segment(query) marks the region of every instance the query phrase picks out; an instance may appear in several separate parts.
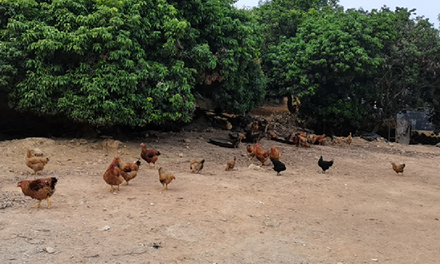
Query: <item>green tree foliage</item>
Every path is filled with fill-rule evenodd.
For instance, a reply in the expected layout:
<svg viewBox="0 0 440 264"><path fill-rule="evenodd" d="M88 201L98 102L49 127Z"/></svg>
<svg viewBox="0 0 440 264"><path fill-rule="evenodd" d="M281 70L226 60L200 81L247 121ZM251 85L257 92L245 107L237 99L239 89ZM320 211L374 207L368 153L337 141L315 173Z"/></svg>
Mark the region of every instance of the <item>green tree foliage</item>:
<svg viewBox="0 0 440 264"><path fill-rule="evenodd" d="M360 129L371 129L386 118L393 117L399 112L420 106L426 107L431 99L425 95L438 88L439 40L438 32L423 18L410 19L411 11L400 8L393 12L386 8L371 13L360 10L349 10L345 11L341 8L324 8L320 11L311 9L307 14L303 13L294 36L279 36L279 44L269 46L264 56L265 69L269 76L269 88L271 93L282 95L293 95L300 98L301 104L300 113L310 127L321 130L328 128L340 133Z"/></svg>
<svg viewBox="0 0 440 264"><path fill-rule="evenodd" d="M266 85L266 78L262 72L259 60L263 37L260 33L260 28L253 13L245 10L236 10L232 5L234 1L226 0L185 0L183 1L170 1L179 11L182 17L190 23L191 28L186 38L182 40L181 45L189 52L183 53L183 58L186 63L197 70L198 74L196 90L201 96L212 98L223 110L233 113L244 113L249 111L260 104L265 97Z"/></svg>
<svg viewBox="0 0 440 264"><path fill-rule="evenodd" d="M309 10L312 12L319 12L316 10L330 9L336 7L338 1L316 0L311 1L295 0L274 0L270 1L260 1L260 5L255 11L259 22L262 26L263 33L265 37L265 46L262 51L263 69L268 79L268 96L275 97L287 96L291 94L286 88L284 75L285 71L283 58L279 57L276 51L283 48L278 46L283 44L285 41L296 36L298 29L304 20L307 18ZM283 57L290 56L290 54L283 54Z"/></svg>
<svg viewBox="0 0 440 264"><path fill-rule="evenodd" d="M384 59L381 69L376 77L376 84L380 91L381 96L377 101L377 106L379 110L377 114L377 119L378 125L383 119L390 118L394 118L397 113L408 110L422 110L426 108L437 109L437 101L440 97L438 94L440 83L440 43L439 32L425 19L421 18L411 19L412 10L408 10L403 8L397 8L394 13L387 8L383 8L380 12L373 12L369 15L376 24L373 26L380 28L388 27L387 31L391 37L382 38L385 47L381 50L381 55Z"/></svg>
<svg viewBox="0 0 440 264"><path fill-rule="evenodd" d="M8 92L10 106L21 111L30 111L43 115L61 115L77 121L98 125L119 125L142 126L152 123L160 124L171 121L187 122L191 119L194 108L195 86L200 90L216 85L212 95L229 112L247 112L264 98L265 80L257 60L259 55L258 44L262 38L254 34L258 27L249 12L235 10L229 1L179 1L179 5L172 1L158 0L141 1L91 0L26 1L10 0L0 3L1 27L2 31L0 49L0 88Z"/></svg>
<svg viewBox="0 0 440 264"><path fill-rule="evenodd" d="M64 115L76 121L99 125L110 125L114 124L140 126L150 123L160 123L172 120L189 121L194 106L191 85L193 81L194 70L188 67L176 56L175 41L184 36L189 25L186 21L179 20L175 8L163 0L151 1L83 1L62 0L50 2L22 1L8 1L3 4L12 6L18 14L11 17L4 34L0 54L6 54L17 51L18 56L2 56L2 60L7 61L8 71L2 70L2 86L9 87L11 107L21 110L31 111L44 115ZM14 78L6 78L7 73L15 73ZM26 7L30 12L19 12Z"/></svg>
<svg viewBox="0 0 440 264"><path fill-rule="evenodd" d="M366 103L374 96L374 92L369 89L373 85L368 80L369 76L374 73L383 60L376 52L382 47L380 40L372 35L373 31L369 26L367 17L355 11L343 12L342 10L321 12L311 10L304 21L300 26L296 35L290 38L284 38L279 45L270 47L268 55L278 70L275 78L279 80L279 86L283 88L286 93L300 97L301 105L300 111L307 120L309 125L316 127L322 125L341 128L348 125L357 126L364 119L367 109ZM364 86L358 84L363 82Z"/></svg>

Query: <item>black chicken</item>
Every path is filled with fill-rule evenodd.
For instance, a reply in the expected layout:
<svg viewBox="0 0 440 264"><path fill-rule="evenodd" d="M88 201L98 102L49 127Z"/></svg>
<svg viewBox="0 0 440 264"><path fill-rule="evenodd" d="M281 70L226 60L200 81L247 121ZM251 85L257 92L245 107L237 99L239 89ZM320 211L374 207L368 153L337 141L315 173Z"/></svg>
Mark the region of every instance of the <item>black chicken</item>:
<svg viewBox="0 0 440 264"><path fill-rule="evenodd" d="M285 164L275 159L271 159L272 162L274 166L273 170L277 172L277 176L282 174L280 174L281 171L285 171L286 169L286 168Z"/></svg>
<svg viewBox="0 0 440 264"><path fill-rule="evenodd" d="M333 164L333 160L329 161L324 161L322 156L321 156L318 162L319 167L321 167L322 171L322 173L326 173L324 172L329 169Z"/></svg>

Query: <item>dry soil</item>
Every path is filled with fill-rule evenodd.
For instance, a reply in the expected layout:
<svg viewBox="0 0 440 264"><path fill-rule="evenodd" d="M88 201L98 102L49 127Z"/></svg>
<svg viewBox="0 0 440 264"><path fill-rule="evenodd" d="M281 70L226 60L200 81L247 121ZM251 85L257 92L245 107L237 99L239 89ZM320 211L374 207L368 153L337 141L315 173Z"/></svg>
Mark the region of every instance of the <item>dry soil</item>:
<svg viewBox="0 0 440 264"><path fill-rule="evenodd" d="M228 132L212 129L202 132L154 133L143 139L118 142L101 140L32 138L0 142L0 263L334 263L440 263L440 177L440 149L433 146L391 144L383 142L368 142L356 137L350 147L345 144L302 148L263 139L260 143L265 150L275 145L280 151L287 170L277 177L269 162L263 167L250 169L244 143L236 149L224 148L207 143L210 137L227 137ZM122 184L120 192L111 192L101 176L117 153L125 163L139 159L141 141L162 153L154 169L143 162L138 175L129 185ZM31 180L38 177L58 177L58 183L52 199L52 208L48 209L44 200L41 208L31 208L38 202L23 195L16 183L21 180ZM24 162L25 148L40 148L50 161L40 175L34 176ZM176 178L164 193L158 179L159 166L175 173ZM206 158L205 167L200 174L190 173L189 163L192 158ZM321 155L327 160L334 159L334 165L324 175L316 163ZM389 162L406 163L404 175L396 175ZM237 157L236 170L225 171L226 160Z"/></svg>

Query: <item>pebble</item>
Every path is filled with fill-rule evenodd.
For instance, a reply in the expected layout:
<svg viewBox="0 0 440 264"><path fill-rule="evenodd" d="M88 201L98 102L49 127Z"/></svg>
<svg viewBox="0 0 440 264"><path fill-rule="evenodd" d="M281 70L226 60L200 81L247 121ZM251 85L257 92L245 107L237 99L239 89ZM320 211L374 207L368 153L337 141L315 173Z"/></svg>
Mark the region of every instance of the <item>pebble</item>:
<svg viewBox="0 0 440 264"><path fill-rule="evenodd" d="M47 253L52 254L55 252L54 248L50 247L47 247L44 249Z"/></svg>
<svg viewBox="0 0 440 264"><path fill-rule="evenodd" d="M106 231L108 231L110 228L110 226L103 226L105 227L101 228L101 230Z"/></svg>

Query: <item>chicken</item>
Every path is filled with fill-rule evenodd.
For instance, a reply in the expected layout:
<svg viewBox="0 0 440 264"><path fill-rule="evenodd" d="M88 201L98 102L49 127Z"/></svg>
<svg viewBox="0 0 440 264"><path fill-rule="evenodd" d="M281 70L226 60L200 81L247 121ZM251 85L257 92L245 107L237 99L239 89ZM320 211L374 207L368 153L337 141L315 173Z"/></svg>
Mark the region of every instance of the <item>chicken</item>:
<svg viewBox="0 0 440 264"><path fill-rule="evenodd" d="M195 159L190 162L190 168L193 173L199 173L203 168L205 160L200 158L199 159Z"/></svg>
<svg viewBox="0 0 440 264"><path fill-rule="evenodd" d="M272 146L270 150L269 156L271 160L274 159L279 161L281 156L281 155L278 149Z"/></svg>
<svg viewBox="0 0 440 264"><path fill-rule="evenodd" d="M342 137L333 136L332 141L333 139L333 144L338 144L345 141L345 139L346 138Z"/></svg>
<svg viewBox="0 0 440 264"><path fill-rule="evenodd" d="M34 157L31 155L31 151L28 149L26 149L26 165L33 170L35 175L40 171L44 169L44 166L48 163L49 159L50 158Z"/></svg>
<svg viewBox="0 0 440 264"><path fill-rule="evenodd" d="M262 150L261 145L257 143L255 146L256 150L255 151L255 157L261 162L261 166L264 166L265 161L269 158L269 152L267 151Z"/></svg>
<svg viewBox="0 0 440 264"><path fill-rule="evenodd" d="M131 163L123 163L119 157L117 157L117 164L116 162L117 167L121 169L121 176L123 177L127 184L128 185L130 180L134 179L136 177L139 170L140 162L139 160L135 162Z"/></svg>
<svg viewBox="0 0 440 264"><path fill-rule="evenodd" d="M57 182L57 178L54 177L50 178L46 178L38 179L31 181L21 181L17 183L17 187L21 187L23 194L39 201L35 208L39 208L42 200L45 199L47 200L47 208L51 208L51 203L49 198L54 194L55 190L55 186Z"/></svg>
<svg viewBox="0 0 440 264"><path fill-rule="evenodd" d="M175 177L172 173L168 172L161 167L158 171L159 173L159 179L161 184L162 182L163 187L163 191L168 189L167 187Z"/></svg>
<svg viewBox="0 0 440 264"><path fill-rule="evenodd" d="M226 171L232 170L235 166L236 161L236 157L233 158L235 159L227 161L226 167L225 170Z"/></svg>
<svg viewBox="0 0 440 264"><path fill-rule="evenodd" d="M298 145L304 147L310 147L310 146L307 141L307 137L301 136L303 135L298 135Z"/></svg>
<svg viewBox="0 0 440 264"><path fill-rule="evenodd" d="M159 154L160 155L162 154L158 151L154 150L147 150L146 145L143 143L139 144L142 146L141 157L143 159L148 163L150 168L151 168L151 164L149 163L153 163L155 169L155 163L157 162Z"/></svg>
<svg viewBox="0 0 440 264"><path fill-rule="evenodd" d="M280 137L273 131L267 131L266 136L271 139L277 139Z"/></svg>
<svg viewBox="0 0 440 264"><path fill-rule="evenodd" d="M320 136L316 136L316 143L317 141L319 145L324 145L326 141L326 135L324 134Z"/></svg>
<svg viewBox="0 0 440 264"><path fill-rule="evenodd" d="M324 161L322 156L321 156L318 162L319 167L321 167L322 171L322 173L326 173L324 172L329 169L333 164L334 161L333 160L329 161Z"/></svg>
<svg viewBox="0 0 440 264"><path fill-rule="evenodd" d="M272 159L271 157L271 160L274 166L273 170L277 172L277 176L282 174L280 174L281 171L285 171L286 169L286 168L285 164L279 161L280 160Z"/></svg>
<svg viewBox="0 0 440 264"><path fill-rule="evenodd" d="M249 159L249 161L252 161L256 154L256 147L254 146L248 145L246 149L247 151L247 155Z"/></svg>
<svg viewBox="0 0 440 264"><path fill-rule="evenodd" d="M393 168L393 169L397 174L402 173L402 175L403 175L405 164L400 164L396 165L395 163L391 163Z"/></svg>
<svg viewBox="0 0 440 264"><path fill-rule="evenodd" d="M320 145L322 145L325 141L325 134L319 136L314 134L309 134L308 138L308 142L312 144L316 144L316 143Z"/></svg>
<svg viewBox="0 0 440 264"><path fill-rule="evenodd" d="M347 139L346 137L345 141L349 146L352 142L352 134L350 131L349 136L347 136Z"/></svg>
<svg viewBox="0 0 440 264"><path fill-rule="evenodd" d="M114 192L113 191L113 185L117 185L118 187L118 191L120 190L119 187L119 186L124 180L124 179L121 174L121 169L117 167L118 157L115 157L114 159L107 169L103 176L104 181L111 186L110 191Z"/></svg>

